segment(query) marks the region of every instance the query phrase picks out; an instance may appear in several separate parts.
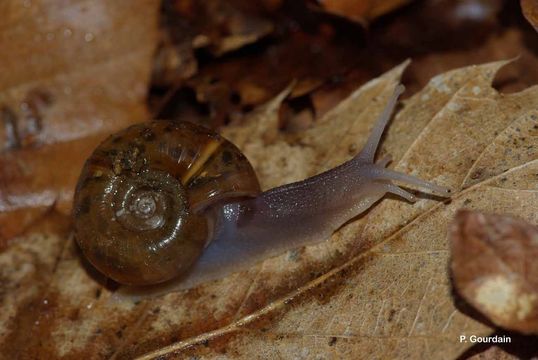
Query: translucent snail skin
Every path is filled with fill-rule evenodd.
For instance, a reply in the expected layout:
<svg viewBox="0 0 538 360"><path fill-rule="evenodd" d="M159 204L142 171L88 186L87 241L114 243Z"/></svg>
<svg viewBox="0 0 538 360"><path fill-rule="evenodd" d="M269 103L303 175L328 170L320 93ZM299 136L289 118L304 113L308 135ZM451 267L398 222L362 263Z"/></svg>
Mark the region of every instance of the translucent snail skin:
<svg viewBox="0 0 538 360"><path fill-rule="evenodd" d="M350 160L328 171L306 179L262 192L250 163L237 147L219 135L205 128L186 122L155 121L134 125L109 137L93 153L84 166L77 185L74 208L75 237L84 254L95 267L107 276L122 284L140 286L156 284L176 278L185 288L241 270L264 259L291 249L325 240L345 222L363 212L387 193L392 193L411 201L416 200L413 195L391 182L395 180L437 196L448 197L450 189L387 168L388 157L374 164L374 156L381 137L404 86L399 85L395 90L361 152Z"/></svg>

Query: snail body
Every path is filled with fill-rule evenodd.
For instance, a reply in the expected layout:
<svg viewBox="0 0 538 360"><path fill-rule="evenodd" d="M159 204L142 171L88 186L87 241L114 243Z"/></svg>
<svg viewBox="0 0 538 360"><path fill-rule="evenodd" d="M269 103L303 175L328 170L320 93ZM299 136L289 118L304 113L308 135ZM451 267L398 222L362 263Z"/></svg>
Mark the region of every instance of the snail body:
<svg viewBox="0 0 538 360"><path fill-rule="evenodd" d="M388 158L374 164L374 156L381 137L403 87L399 85L391 98L362 151L352 159L335 168L304 180L261 192L255 173L245 156L232 144L219 135L199 126L184 122L156 121L134 125L108 138L96 149L83 168L76 190L74 212L75 237L84 254L97 269L117 282L128 285L148 285L161 283L176 278L180 280L180 288L187 288L204 281L215 279L287 250L327 239L338 227L367 209L387 193L392 193L414 202L414 196L391 182L397 180L439 196L448 196L448 189L387 168Z"/></svg>

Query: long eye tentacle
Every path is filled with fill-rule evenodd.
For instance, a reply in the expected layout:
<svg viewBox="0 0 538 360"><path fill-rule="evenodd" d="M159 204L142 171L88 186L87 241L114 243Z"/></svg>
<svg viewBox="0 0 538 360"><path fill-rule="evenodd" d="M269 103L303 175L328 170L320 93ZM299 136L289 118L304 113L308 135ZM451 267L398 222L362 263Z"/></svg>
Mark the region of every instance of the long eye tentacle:
<svg viewBox="0 0 538 360"><path fill-rule="evenodd" d="M373 163L375 155L383 133L389 121L397 103L398 98L406 88L400 83L395 89L372 131L365 145L360 153L354 158L361 162Z"/></svg>
<svg viewBox="0 0 538 360"><path fill-rule="evenodd" d="M379 146L382 135L389 121L397 103L398 98L406 88L400 83L393 92L386 106L374 127L362 151L349 162L358 167L363 164L372 169L367 171L374 181L377 179L390 180L396 180L406 184L418 187L425 192L444 197L449 196L451 192L449 189L415 177L386 168L392 159L389 154L372 166L367 164L373 164L374 160L375 154ZM389 186L388 191L401 196L411 201L409 192L395 191L394 186Z"/></svg>

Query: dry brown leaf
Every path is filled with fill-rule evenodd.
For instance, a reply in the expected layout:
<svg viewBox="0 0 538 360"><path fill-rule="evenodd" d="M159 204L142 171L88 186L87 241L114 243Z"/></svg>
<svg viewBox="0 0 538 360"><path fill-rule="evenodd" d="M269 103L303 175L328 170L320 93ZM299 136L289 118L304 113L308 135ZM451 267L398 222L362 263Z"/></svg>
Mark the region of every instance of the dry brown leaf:
<svg viewBox="0 0 538 360"><path fill-rule="evenodd" d="M152 83L161 86L171 85L175 86L182 81L191 77L198 71L198 60L193 51L200 48L207 48L214 56L219 56L256 42L271 33L274 27L273 23L259 14L264 9L273 11L280 6L279 0L268 2L263 1L245 2L229 0L208 0L204 1L184 0L172 0L163 2L163 8L161 12L161 39L154 63Z"/></svg>
<svg viewBox="0 0 538 360"><path fill-rule="evenodd" d="M65 4L47 0L33 1L10 0L1 2L2 21L0 27L0 99L0 129L0 248L5 247L5 242L47 211L54 204L62 213L67 214L71 206L74 185L83 162L94 147L110 132L147 118L145 100L151 60L156 41L158 0L136 0L136 2L70 1Z"/></svg>
<svg viewBox="0 0 538 360"><path fill-rule="evenodd" d="M23 1L1 1L0 51L0 107L12 113L10 124L17 132L0 131L0 301L2 309L0 319L0 355L16 358L30 345L52 336L46 331L39 333L40 316L46 318L53 315L48 309L55 305L43 300L52 277L62 265L58 266L58 259L66 251L70 232L68 213L71 205L74 186L83 161L97 144L110 132L146 118L148 114L144 103L153 51L156 41L158 0L137 0L133 2L81 1L58 2L45 0ZM46 358L53 343L47 343L35 353L27 352L24 356ZM107 351L98 341L92 353L96 356ZM16 329L24 329L39 336L32 339ZM6 118L1 118L0 127L4 128ZM59 341L58 348L67 346Z"/></svg>
<svg viewBox="0 0 538 360"><path fill-rule="evenodd" d="M180 357L189 355L212 356L223 353L242 358L261 357L350 357L366 353L379 357L412 357L445 358L455 357L471 345L459 342L459 335L488 334L491 329L462 313L454 306L447 272L448 252L446 241L447 226L457 209L463 207L513 213L536 224L537 183L535 175L538 166L536 148L529 162L509 164L502 174L483 180L464 190L463 183L475 162L492 142L500 143L498 137L538 105L537 86L509 95L498 94L490 85L495 73L506 61L459 69L436 77L421 91L408 100L392 126L400 125L402 140L395 134L386 138L385 149L392 149L401 160L395 167L458 189L451 203L445 204L425 198L414 205L391 199L385 200L364 217L344 227L328 242L266 261L257 273L250 272L230 279L230 288L241 292L245 281L249 282L248 292L237 308L228 296L227 304L238 321L214 331L176 343L150 355L154 356L167 354ZM352 155L348 151L360 147L385 98L403 70L403 66L367 84L331 112L301 138L299 144L290 144L283 138L277 139L268 147L260 145L256 136L248 137L247 133L261 133L260 123L244 128L245 135L236 129L226 134L233 140L237 139L260 173L264 187L278 185L278 170L285 168L284 181L295 180L293 173L298 172L297 178L326 168L331 154L340 162ZM357 253L350 261L308 283L303 282ZM276 124L275 115L259 118L269 130ZM424 118L418 127L408 126L417 118ZM271 294L282 293L281 299L270 302ZM200 297L205 307L208 303L205 293ZM216 313L215 307L204 315ZM217 284L226 287L226 280Z"/></svg>
<svg viewBox="0 0 538 360"><path fill-rule="evenodd" d="M1 320L0 342L7 353L16 356L20 346L26 354L56 357L107 357L128 358L147 353L147 357L184 358L193 355L211 358L222 354L231 358L275 358L356 357L366 353L379 358L409 357L454 358L470 346L458 341L461 334L488 334L491 329L462 313L454 305L447 271L448 251L446 240L447 226L458 208L464 207L496 212L509 212L536 224L538 157L506 164L501 174L482 179L467 188L464 183L475 163L493 143L510 145L498 139L517 121L538 106L538 86L508 95L499 94L490 85L495 74L505 61L460 69L436 77L421 91L409 99L397 116L384 142L384 150L395 154L396 168L456 189L452 202L446 204L426 198L413 205L395 199L385 199L367 214L343 227L327 242L281 255L241 273L189 290L135 303L115 302L110 289L102 285L104 279L86 267L64 228L47 230L32 226L0 255L0 261L9 262L10 268L27 270L7 274L1 283L12 284L2 301L14 304ZM242 148L253 163L265 188L300 179L344 161L359 150L407 64L402 65L364 85L293 141L277 131L279 105L289 89L253 115L254 119L245 126L225 129L223 133ZM21 266L29 262L15 243L31 247L31 264L54 264L45 280L39 281L37 271ZM58 244L45 253L37 251L45 237ZM16 289L17 280L26 276L31 287Z"/></svg>
<svg viewBox="0 0 538 360"><path fill-rule="evenodd" d="M521 5L523 12L524 15L531 25L538 31L538 1L536 0L521 0Z"/></svg>
<svg viewBox="0 0 538 360"><path fill-rule="evenodd" d="M317 0L319 4L324 11L341 16L360 23L365 23L402 6L410 2L410 0L384 0L380 1L376 0Z"/></svg>
<svg viewBox="0 0 538 360"><path fill-rule="evenodd" d="M503 328L528 334L538 334L538 268L535 261L538 256L538 228L523 221L505 215L490 215L479 212L459 211L450 229L451 267L455 286L461 296L494 323Z"/></svg>
<svg viewBox="0 0 538 360"><path fill-rule="evenodd" d="M494 346L489 348L485 351L476 355L469 357L468 360L515 360L519 358L505 352L497 346Z"/></svg>

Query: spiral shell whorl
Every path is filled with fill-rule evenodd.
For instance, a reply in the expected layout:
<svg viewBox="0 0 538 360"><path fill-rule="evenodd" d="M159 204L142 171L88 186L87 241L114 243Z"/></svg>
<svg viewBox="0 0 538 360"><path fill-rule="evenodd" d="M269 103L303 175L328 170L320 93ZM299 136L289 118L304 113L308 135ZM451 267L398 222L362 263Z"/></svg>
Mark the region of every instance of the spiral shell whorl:
<svg viewBox="0 0 538 360"><path fill-rule="evenodd" d="M135 232L140 231L157 230L165 226L167 221L166 216L171 211L178 213L183 213L187 205L182 200L186 196L182 184L164 172L158 171L145 171L132 176L127 175L114 177L109 188L111 195L112 206L116 220L127 230Z"/></svg>
<svg viewBox="0 0 538 360"><path fill-rule="evenodd" d="M85 255L97 269L120 283L138 285L152 284L168 280L185 272L196 260L209 240L208 221L202 210L219 200L231 197L255 195L260 189L251 165L235 146L216 134L194 124L157 121L149 123L135 125L107 139L97 148L85 164L77 186L74 211L76 239Z"/></svg>

